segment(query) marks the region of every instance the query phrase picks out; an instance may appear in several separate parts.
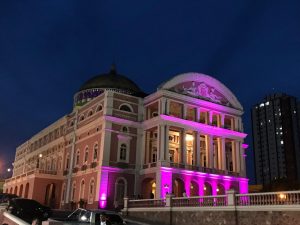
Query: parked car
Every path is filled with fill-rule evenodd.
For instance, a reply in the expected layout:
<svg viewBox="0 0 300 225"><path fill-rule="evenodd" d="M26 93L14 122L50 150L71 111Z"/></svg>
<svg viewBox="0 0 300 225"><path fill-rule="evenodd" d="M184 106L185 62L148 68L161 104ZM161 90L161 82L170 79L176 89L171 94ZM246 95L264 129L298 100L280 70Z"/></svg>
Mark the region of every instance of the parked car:
<svg viewBox="0 0 300 225"><path fill-rule="evenodd" d="M15 198L19 197L15 194L3 193L1 194L0 195L0 204L6 203L10 202L8 201L14 198Z"/></svg>
<svg viewBox="0 0 300 225"><path fill-rule="evenodd" d="M57 221L64 221L64 224L71 224L82 225L91 224L100 225L100 216L104 211L111 224L114 225L125 225L126 223L121 216L117 213L111 211L97 210L90 210L79 208L78 208L66 217L64 218L51 218L48 220Z"/></svg>
<svg viewBox="0 0 300 225"><path fill-rule="evenodd" d="M35 222L35 224L41 224L43 220L44 221L48 219L52 214L52 210L50 208L40 204L40 203L34 200L30 199L18 198L14 198L9 201L9 203L7 207L7 211L12 214L29 223Z"/></svg>

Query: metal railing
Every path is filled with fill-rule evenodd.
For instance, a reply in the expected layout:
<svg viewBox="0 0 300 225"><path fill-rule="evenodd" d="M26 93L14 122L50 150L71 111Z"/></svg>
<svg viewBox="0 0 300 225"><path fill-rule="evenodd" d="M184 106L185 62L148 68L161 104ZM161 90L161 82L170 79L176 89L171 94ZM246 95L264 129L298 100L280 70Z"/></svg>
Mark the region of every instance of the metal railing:
<svg viewBox="0 0 300 225"><path fill-rule="evenodd" d="M242 194L236 194L235 197L235 201L236 205L241 206L255 206L276 205L300 205L300 191L287 191L285 192L276 192L262 193Z"/></svg>

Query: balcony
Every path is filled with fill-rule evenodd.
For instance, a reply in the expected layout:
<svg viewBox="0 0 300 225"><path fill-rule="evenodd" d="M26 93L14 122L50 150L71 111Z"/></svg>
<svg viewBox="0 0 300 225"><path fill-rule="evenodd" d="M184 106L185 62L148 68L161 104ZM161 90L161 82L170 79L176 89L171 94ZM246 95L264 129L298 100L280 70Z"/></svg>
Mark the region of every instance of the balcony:
<svg viewBox="0 0 300 225"><path fill-rule="evenodd" d="M213 168L210 168L193 165L187 165L179 163L169 162L155 162L151 163L145 164L141 167L144 169L146 169L158 167L167 167L180 169L193 171L206 173L213 174L230 176L239 177L241 176L241 174L236 172L230 171L221 170Z"/></svg>

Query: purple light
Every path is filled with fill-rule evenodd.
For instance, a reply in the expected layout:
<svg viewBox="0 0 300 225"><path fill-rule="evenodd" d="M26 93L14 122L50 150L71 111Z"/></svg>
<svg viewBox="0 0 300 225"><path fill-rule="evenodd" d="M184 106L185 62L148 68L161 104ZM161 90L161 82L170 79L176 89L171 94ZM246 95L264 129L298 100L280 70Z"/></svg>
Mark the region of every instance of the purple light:
<svg viewBox="0 0 300 225"><path fill-rule="evenodd" d="M101 208L105 208L107 204L107 199L108 183L108 171L106 170L102 170L101 173L100 189L99 192L99 207Z"/></svg>
<svg viewBox="0 0 300 225"><path fill-rule="evenodd" d="M172 193L172 168L161 167L161 198L165 198L166 194L168 193Z"/></svg>
<svg viewBox="0 0 300 225"><path fill-rule="evenodd" d="M222 128L218 127L211 126L206 124L198 123L199 122L190 121L179 118L166 115L160 115L160 118L163 120L169 121L177 123L184 124L197 129L201 132L202 132L213 135L227 137L235 137L244 138L248 135L247 134L240 132L235 131Z"/></svg>

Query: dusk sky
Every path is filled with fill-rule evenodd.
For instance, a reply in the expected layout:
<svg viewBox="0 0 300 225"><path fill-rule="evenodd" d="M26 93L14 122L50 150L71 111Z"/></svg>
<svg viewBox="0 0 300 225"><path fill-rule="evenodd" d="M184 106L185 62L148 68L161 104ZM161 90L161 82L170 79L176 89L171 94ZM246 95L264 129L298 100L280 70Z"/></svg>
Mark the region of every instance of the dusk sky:
<svg viewBox="0 0 300 225"><path fill-rule="evenodd" d="M212 0L207 1L195 0L156 0L144 1L100 0L96 1L72 0L0 0L0 9L0 157L4 168L13 162L16 147L41 130L72 110L73 95L85 81L94 76L108 71L112 62L116 63L118 72L133 80L147 93L153 93L159 84L178 74L185 72L199 72L213 76L227 86L237 97L243 106L245 113L243 119L245 130L249 135L246 141L249 145L247 162L248 176L252 179L254 175L253 166L250 108L263 99L266 94L280 91L300 98L300 1L258 0L244 0L228 1Z"/></svg>

